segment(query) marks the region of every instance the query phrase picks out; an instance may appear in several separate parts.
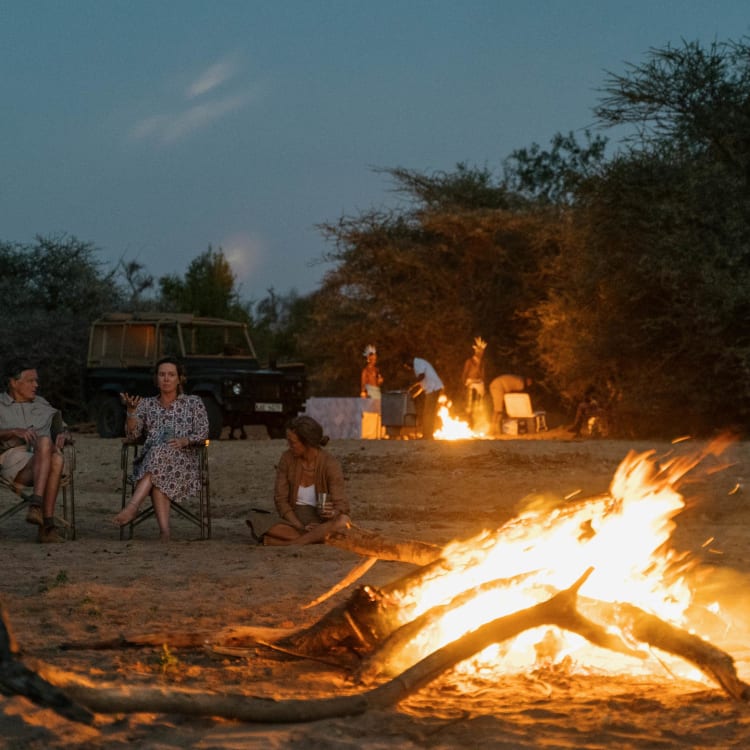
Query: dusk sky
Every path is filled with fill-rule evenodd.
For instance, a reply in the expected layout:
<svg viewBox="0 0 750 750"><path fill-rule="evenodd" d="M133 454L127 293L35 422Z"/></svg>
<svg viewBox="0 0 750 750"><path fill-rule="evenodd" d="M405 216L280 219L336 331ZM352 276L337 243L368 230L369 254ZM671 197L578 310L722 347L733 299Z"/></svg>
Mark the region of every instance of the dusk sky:
<svg viewBox="0 0 750 750"><path fill-rule="evenodd" d="M397 205L391 182L373 168L401 167L424 171L451 170L460 162L497 171L511 151L537 142L545 147L556 132L580 131L592 125L592 111L607 72L624 73L626 64L644 62L648 50L690 41L738 40L750 32L750 3L746 0L370 0L0 0L1 120L0 241L31 243L36 236L69 235L96 245L104 268L136 259L154 276L185 272L190 261L211 246L222 249L233 266L244 299L260 300L271 286L282 295L294 288L304 295L316 288L328 266L315 262L328 247L314 225L369 210Z"/></svg>

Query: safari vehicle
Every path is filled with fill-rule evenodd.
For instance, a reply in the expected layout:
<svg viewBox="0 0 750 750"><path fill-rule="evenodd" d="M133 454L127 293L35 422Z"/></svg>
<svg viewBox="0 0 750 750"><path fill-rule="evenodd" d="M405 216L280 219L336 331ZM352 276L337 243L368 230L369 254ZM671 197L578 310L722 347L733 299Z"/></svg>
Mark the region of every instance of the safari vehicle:
<svg viewBox="0 0 750 750"><path fill-rule="evenodd" d="M156 362L165 355L176 356L184 362L187 376L185 393L201 396L208 413L211 438L219 438L224 426L265 425L271 437L283 437L287 421L303 409L306 396L306 377L304 365L297 363L262 366L259 362L246 325L238 322L183 314L155 313L109 313L91 324L84 387L84 399L101 437L115 437L123 435L125 414L119 395L121 391L144 396L156 395L154 372Z"/></svg>

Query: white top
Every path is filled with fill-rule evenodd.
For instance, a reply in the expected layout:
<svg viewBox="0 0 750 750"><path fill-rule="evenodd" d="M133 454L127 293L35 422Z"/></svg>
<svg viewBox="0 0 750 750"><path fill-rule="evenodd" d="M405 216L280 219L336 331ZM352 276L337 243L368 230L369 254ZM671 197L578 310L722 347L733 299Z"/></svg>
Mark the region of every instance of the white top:
<svg viewBox="0 0 750 750"><path fill-rule="evenodd" d="M296 504L316 506L316 489L314 485L304 487L299 485Z"/></svg>
<svg viewBox="0 0 750 750"><path fill-rule="evenodd" d="M421 358L415 357L413 363L413 369L417 376L424 374L424 378L420 381L424 391L428 393L441 390L444 386L442 381L437 374L435 370L429 362Z"/></svg>

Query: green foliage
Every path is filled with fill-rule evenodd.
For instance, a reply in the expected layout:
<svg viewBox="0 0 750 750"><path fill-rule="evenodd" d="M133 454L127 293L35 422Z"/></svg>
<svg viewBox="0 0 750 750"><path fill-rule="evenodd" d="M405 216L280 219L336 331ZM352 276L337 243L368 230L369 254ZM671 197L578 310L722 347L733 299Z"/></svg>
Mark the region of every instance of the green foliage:
<svg viewBox="0 0 750 750"><path fill-rule="evenodd" d="M165 674L171 670L173 671L179 668L180 664L179 658L170 650L167 643L164 643L159 654L159 664L162 674Z"/></svg>
<svg viewBox="0 0 750 750"><path fill-rule="evenodd" d="M0 280L0 293L5 303L0 330L0 363L19 357L36 364L40 375L40 393L61 410L69 421L83 417L81 401L83 364L86 357L89 322L120 301L120 294L111 274L103 274L95 256L95 247L72 237L37 237L32 245L0 243L0 262L4 270Z"/></svg>
<svg viewBox="0 0 750 750"><path fill-rule="evenodd" d="M183 279L176 275L163 276L159 280L161 299L161 309L178 312L247 322L248 318L246 311L240 303L235 276L221 249L215 251L209 246L208 250L191 261Z"/></svg>
<svg viewBox="0 0 750 750"><path fill-rule="evenodd" d="M578 190L584 182L599 173L604 163L607 140L600 136L593 137L589 131L585 131L586 145L580 146L572 133L565 135L557 134L553 137L550 150L544 150L537 144L514 151L504 164L504 182L507 189L527 198L545 204L567 205L573 203Z"/></svg>
<svg viewBox="0 0 750 750"><path fill-rule="evenodd" d="M539 267L550 254L556 254L554 217L539 209L509 210L513 202L503 184L490 182L488 172L459 166L456 175L423 175L403 170L391 170L398 191L411 196L412 203L403 210L389 213L371 212L320 227L325 234L337 247L327 258L337 266L327 274L319 291L313 296L310 320L303 351L314 375L312 382L316 393L358 393L363 345L376 343L387 390L404 387L410 379L400 366L405 351L429 360L436 368L453 399L461 393L460 375L475 336L480 335L489 342L486 358L491 372L533 369L529 348L522 339L522 324L517 314L541 293L537 283ZM479 195L479 208L469 205Z"/></svg>
<svg viewBox="0 0 750 750"><path fill-rule="evenodd" d="M268 290L266 297L249 306L252 311L252 320L251 327L254 344L261 358L282 361L291 361L299 358L300 343L305 334L309 317L311 302L310 297L301 297L294 289L286 295L278 295L273 288Z"/></svg>
<svg viewBox="0 0 750 750"><path fill-rule="evenodd" d="M625 433L673 435L685 431L701 434L725 425L747 426L750 421L750 342L748 333L750 274L750 207L747 180L750 149L746 102L750 100L750 54L742 45L712 45L707 51L688 43L682 50L655 50L645 65L632 67L628 76L612 76L607 88L608 96L598 111L604 123L637 125L625 151L612 160L600 174L581 183L576 196L575 219L564 251L550 274L550 295L533 310L539 356L556 386L573 401L588 383L615 377L622 393L617 421Z"/></svg>
<svg viewBox="0 0 750 750"><path fill-rule="evenodd" d="M53 579L48 578L41 581L38 588L38 593L45 593L59 587L69 583L69 577L66 570L59 570Z"/></svg>

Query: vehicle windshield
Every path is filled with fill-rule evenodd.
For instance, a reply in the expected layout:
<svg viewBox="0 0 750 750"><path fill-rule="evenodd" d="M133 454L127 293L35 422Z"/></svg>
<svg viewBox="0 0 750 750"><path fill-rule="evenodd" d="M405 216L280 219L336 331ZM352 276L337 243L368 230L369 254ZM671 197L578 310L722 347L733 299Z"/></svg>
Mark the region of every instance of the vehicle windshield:
<svg viewBox="0 0 750 750"><path fill-rule="evenodd" d="M188 324L181 327L186 356L194 356L247 357L256 358L256 354L245 328L241 326L203 325L192 325Z"/></svg>

